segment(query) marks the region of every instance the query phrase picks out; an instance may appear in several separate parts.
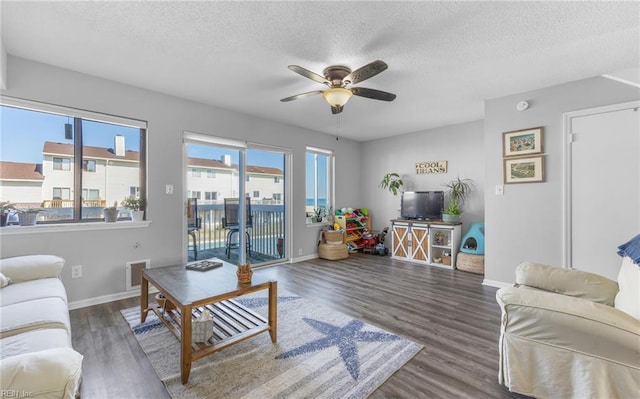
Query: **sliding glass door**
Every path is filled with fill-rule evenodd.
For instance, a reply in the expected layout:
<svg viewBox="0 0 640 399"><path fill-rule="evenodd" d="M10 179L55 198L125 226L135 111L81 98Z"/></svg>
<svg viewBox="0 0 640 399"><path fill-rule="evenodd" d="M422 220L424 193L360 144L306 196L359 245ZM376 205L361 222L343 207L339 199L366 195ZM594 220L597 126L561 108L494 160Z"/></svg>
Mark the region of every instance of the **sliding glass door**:
<svg viewBox="0 0 640 399"><path fill-rule="evenodd" d="M191 205L187 211L186 249L188 261L205 259L216 257L235 264L240 262L249 263L253 266L277 262L288 258L286 243L286 173L287 153L269 148L261 148L240 143L236 146L227 140L219 140L210 136L185 133L185 195ZM238 208L242 191L244 195L245 213L240 213ZM238 219L239 214L244 214L244 235ZM192 206L197 203L197 210ZM244 254L239 250L244 248Z"/></svg>

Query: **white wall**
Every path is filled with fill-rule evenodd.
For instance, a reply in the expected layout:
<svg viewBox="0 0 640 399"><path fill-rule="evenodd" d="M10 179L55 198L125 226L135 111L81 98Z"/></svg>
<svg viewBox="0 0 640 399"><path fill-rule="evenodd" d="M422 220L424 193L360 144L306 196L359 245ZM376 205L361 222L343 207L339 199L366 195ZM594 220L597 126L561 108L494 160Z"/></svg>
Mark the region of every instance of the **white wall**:
<svg viewBox="0 0 640 399"><path fill-rule="evenodd" d="M125 263L132 260L151 259L152 267L183 263L186 252L186 230L184 222L181 189L183 185L183 160L182 131L191 131L293 149L293 167L289 174L293 188L292 215L302 215L305 208L305 146L334 149L337 157L336 197L339 203L359 203L359 192L353 188L361 178L360 144L346 139L336 141L335 137L177 98L14 57L8 56L8 66L10 81L4 95L148 121L148 217L153 223L147 228L26 235L2 235L0 247L2 257L30 254L49 253L64 256L68 266L80 264L84 266L84 278L70 279L70 267L65 268L62 278L72 302L125 291ZM303 256L315 254L319 227L307 227L303 218L292 219L292 256L298 256L300 248ZM165 184L175 185L174 195L165 195ZM140 248L133 247L138 241ZM319 107L318 112L327 112Z"/></svg>
<svg viewBox="0 0 640 399"><path fill-rule="evenodd" d="M563 135L562 114L566 112L630 101L640 98L640 89L604 78L598 77L486 101L485 106L485 160L485 215L486 231L485 280L491 284L496 282L509 283L514 281L515 267L522 261L532 261L561 266L563 261L563 192L564 158L562 140ZM504 195L496 196L494 190L495 184L503 184L502 132L524 129L538 126L544 126L544 143L546 183L537 183L505 185ZM529 109L519 113L515 107L520 100L527 100L531 105ZM608 159L597 160L606 164ZM599 182L593 181L595 188Z"/></svg>
<svg viewBox="0 0 640 399"><path fill-rule="evenodd" d="M403 191L414 191L445 190L444 184L459 176L472 179L475 183L475 189L464 206L463 221L463 234L467 231L471 222L484 222L484 172L483 121L476 121L384 139L363 143L362 181L361 190L363 195L361 206L368 206L372 215L373 230L379 230L390 225L390 220L399 216L400 202L400 195L394 197L392 193L378 187L383 175L389 172L399 173L404 183ZM416 174L415 163L425 161L442 161L448 161L448 172L444 174Z"/></svg>

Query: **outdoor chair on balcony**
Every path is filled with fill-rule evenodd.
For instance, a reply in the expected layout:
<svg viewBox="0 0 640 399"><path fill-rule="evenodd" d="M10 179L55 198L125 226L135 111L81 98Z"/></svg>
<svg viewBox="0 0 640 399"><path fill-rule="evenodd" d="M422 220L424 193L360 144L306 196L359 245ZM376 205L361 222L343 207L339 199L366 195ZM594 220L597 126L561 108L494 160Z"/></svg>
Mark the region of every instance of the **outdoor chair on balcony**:
<svg viewBox="0 0 640 399"><path fill-rule="evenodd" d="M187 230L188 236L192 238L193 244L194 256L194 260L197 260L199 241L199 233L201 226L201 219L198 213L197 198L187 198Z"/></svg>
<svg viewBox="0 0 640 399"><path fill-rule="evenodd" d="M230 253L232 248L237 248L239 245L239 236L238 238L238 242L234 242L234 235L238 233L240 229L238 217L239 215L239 198L224 198L224 216L222 219L223 228L227 230L227 233L225 247L225 252L228 258L230 258ZM247 254L250 255L251 243L251 238L248 229L252 227L252 219L250 198L246 197L246 228L245 233L247 238L246 247Z"/></svg>

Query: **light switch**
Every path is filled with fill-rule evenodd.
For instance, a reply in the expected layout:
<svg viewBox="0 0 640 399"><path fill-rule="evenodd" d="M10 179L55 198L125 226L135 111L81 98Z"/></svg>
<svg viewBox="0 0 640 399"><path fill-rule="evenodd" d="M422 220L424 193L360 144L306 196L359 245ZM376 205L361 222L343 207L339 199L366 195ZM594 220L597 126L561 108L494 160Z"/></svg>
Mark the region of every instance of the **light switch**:
<svg viewBox="0 0 640 399"><path fill-rule="evenodd" d="M174 186L171 184L167 184L166 187L166 194L171 195L174 193Z"/></svg>

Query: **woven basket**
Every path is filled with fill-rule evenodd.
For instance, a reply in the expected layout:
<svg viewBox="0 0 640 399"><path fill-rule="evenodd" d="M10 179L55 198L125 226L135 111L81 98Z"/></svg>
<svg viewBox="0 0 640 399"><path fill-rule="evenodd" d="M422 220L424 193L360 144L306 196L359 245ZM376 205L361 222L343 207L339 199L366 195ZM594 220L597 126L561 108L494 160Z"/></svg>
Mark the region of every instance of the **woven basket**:
<svg viewBox="0 0 640 399"><path fill-rule="evenodd" d="M339 245L335 245L331 244L321 243L318 247L318 254L320 258L330 260L337 260L349 258L347 246L343 244Z"/></svg>
<svg viewBox="0 0 640 399"><path fill-rule="evenodd" d="M344 239L343 231L331 230L329 231L324 232L324 238L327 244L332 245L336 245L343 244L344 242L343 237Z"/></svg>
<svg viewBox="0 0 640 399"><path fill-rule="evenodd" d="M478 255L462 253L458 253L456 261L456 268L459 270L465 271L478 274L484 274L484 255Z"/></svg>

